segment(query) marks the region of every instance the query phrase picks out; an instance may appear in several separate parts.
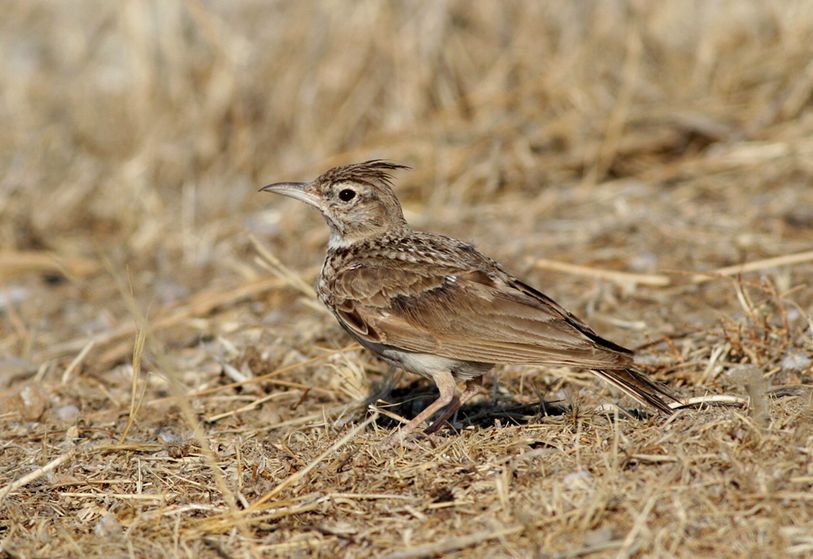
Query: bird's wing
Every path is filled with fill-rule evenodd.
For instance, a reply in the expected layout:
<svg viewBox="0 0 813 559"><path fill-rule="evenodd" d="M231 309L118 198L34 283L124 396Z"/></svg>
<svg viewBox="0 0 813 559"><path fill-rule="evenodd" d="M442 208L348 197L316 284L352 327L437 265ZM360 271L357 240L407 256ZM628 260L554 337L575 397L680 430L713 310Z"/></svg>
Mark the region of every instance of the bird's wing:
<svg viewBox="0 0 813 559"><path fill-rule="evenodd" d="M338 272L333 284L334 310L337 316L351 332L362 340L377 344L385 344L407 351L433 354L453 359L491 363L524 363L572 365L593 369L622 368L632 363L631 352L602 338L551 299L498 269L488 270L398 262L398 266L370 261Z"/></svg>

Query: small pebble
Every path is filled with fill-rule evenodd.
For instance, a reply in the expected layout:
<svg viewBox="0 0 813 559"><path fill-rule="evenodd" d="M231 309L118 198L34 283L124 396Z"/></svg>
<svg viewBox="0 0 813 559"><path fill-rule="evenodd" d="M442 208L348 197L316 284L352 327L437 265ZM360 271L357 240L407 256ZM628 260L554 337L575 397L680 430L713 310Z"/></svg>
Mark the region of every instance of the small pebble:
<svg viewBox="0 0 813 559"><path fill-rule="evenodd" d="M587 470L580 470L566 475L563 480L563 482L566 488L571 490L580 489L585 489L589 488L589 483L593 476Z"/></svg>
<svg viewBox="0 0 813 559"><path fill-rule="evenodd" d="M123 527L112 513L108 512L101 517L94 527L94 533L99 537L111 537L120 535L123 531Z"/></svg>
<svg viewBox="0 0 813 559"><path fill-rule="evenodd" d="M72 405L66 405L59 408L55 412L58 419L64 422L69 423L73 422L77 419L80 410L77 406L70 404Z"/></svg>
<svg viewBox="0 0 813 559"><path fill-rule="evenodd" d="M36 421L42 416L47 404L47 396L44 390L37 384L28 384L19 392L19 398L22 405L19 410L23 419L30 421Z"/></svg>
<svg viewBox="0 0 813 559"><path fill-rule="evenodd" d="M609 543L613 538L613 533L611 527L604 527L589 531L583 535L583 542L586 547L594 547Z"/></svg>
<svg viewBox="0 0 813 559"><path fill-rule="evenodd" d="M783 371L791 371L796 372L805 370L810 365L811 361L809 356L802 352L790 350L784 357L781 364Z"/></svg>
<svg viewBox="0 0 813 559"><path fill-rule="evenodd" d="M163 443L168 444L180 444L183 442L183 438L164 427L163 427L158 430L157 435Z"/></svg>

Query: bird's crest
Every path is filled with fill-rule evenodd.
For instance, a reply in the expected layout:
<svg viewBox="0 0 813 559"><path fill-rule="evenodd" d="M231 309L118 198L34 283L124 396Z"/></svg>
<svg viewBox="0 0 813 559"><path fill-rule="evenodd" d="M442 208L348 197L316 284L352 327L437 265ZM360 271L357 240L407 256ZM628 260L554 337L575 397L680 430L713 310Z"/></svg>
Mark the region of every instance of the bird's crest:
<svg viewBox="0 0 813 559"><path fill-rule="evenodd" d="M377 184L382 184L392 188L392 171L403 169L411 169L408 166L379 159L372 159L364 162L335 167L330 169L317 178L317 182L322 183L333 183L349 181L369 184L373 186Z"/></svg>

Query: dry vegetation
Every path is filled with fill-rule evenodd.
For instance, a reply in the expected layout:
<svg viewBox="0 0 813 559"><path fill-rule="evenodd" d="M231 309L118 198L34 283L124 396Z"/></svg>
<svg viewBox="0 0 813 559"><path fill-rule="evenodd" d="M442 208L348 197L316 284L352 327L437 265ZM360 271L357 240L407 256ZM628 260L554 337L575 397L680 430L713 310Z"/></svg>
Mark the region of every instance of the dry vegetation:
<svg viewBox="0 0 813 559"><path fill-rule="evenodd" d="M294 557L756 557L813 555L813 321L813 2L481 2L39 1L4 2L0 28L0 534L0 557L113 556ZM491 377L481 398L460 413L450 430L391 452L377 446L402 416L411 416L432 396L429 385L410 376L388 377L385 366L354 346L309 295L328 233L315 211L255 192L264 182L310 178L330 165L386 157L415 167L399 178L398 190L413 224L468 239L565 304L610 338L640 349L640 363L687 398L722 394L750 400L750 406L698 403L667 420L634 412L634 405L580 371L504 367Z"/></svg>

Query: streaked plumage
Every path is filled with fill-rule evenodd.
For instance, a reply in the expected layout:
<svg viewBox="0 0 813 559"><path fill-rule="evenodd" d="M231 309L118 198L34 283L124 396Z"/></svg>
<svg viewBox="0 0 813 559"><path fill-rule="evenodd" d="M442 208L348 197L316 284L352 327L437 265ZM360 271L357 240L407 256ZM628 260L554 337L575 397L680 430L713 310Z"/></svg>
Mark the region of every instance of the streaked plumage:
<svg viewBox="0 0 813 559"><path fill-rule="evenodd" d="M454 379L475 380L497 363L564 365L589 369L639 401L671 414L667 401L676 398L634 368L632 352L605 339L550 298L517 279L471 245L446 236L415 231L407 225L392 189L390 172L403 166L377 160L331 169L310 183L279 183L262 188L297 198L321 210L331 230L329 247L317 288L319 296L345 330L361 344L392 364L435 380L441 394L437 401L400 431L401 439L442 407L449 406L438 423L446 419L474 391L467 389L461 398L456 398Z"/></svg>

